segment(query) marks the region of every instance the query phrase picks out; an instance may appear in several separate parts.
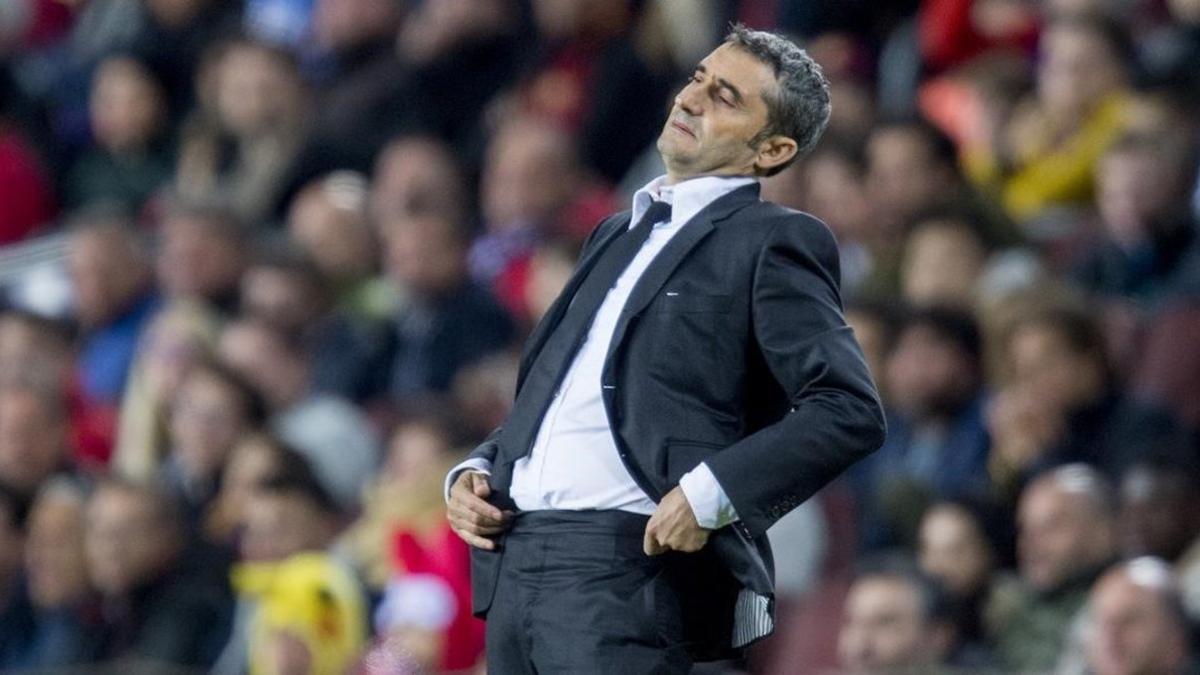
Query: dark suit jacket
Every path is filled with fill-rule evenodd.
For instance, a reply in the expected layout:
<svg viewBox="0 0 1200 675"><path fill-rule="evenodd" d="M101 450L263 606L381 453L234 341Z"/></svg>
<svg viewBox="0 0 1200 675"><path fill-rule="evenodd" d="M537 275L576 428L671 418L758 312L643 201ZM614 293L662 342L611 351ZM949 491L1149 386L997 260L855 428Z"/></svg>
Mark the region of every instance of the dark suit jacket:
<svg viewBox="0 0 1200 675"><path fill-rule="evenodd" d="M757 184L734 190L706 207L675 235L637 282L617 324L603 372L604 401L622 459L639 485L656 501L701 461L706 462L734 506L741 520L714 533L703 551L685 557L684 582L698 591L682 594L698 604L684 609L687 640L694 659L717 658L772 630L773 566L765 530L860 458L881 446L886 428L880 401L859 347L841 312L837 245L827 227L814 217L759 200ZM530 449L510 446L501 428L471 454L491 461L494 501L509 508L513 464ZM528 340L518 380L518 391L535 356L562 317L583 275L577 272ZM496 553L472 549L474 610L482 616L490 605L503 546ZM586 241L578 269L587 270L591 261L631 220L627 211L604 220ZM540 413L514 408L509 417Z"/></svg>

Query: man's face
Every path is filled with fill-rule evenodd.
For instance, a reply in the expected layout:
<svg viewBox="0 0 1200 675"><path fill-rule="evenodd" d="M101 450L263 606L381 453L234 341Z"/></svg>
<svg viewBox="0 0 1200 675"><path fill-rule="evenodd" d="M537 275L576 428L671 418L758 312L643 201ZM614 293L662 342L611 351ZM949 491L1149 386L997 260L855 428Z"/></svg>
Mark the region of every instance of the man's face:
<svg viewBox="0 0 1200 675"><path fill-rule="evenodd" d="M930 629L922 613L919 596L916 590L903 580L880 576L861 579L852 588L847 599L838 645L839 658L843 667L850 673L873 673L928 663L936 657L930 648Z"/></svg>
<svg viewBox="0 0 1200 675"><path fill-rule="evenodd" d="M9 486L24 493L32 493L40 483L57 469L63 460L62 441L62 425L47 408L47 403L34 393L17 389L0 393L0 479Z"/></svg>
<svg viewBox="0 0 1200 675"><path fill-rule="evenodd" d="M1100 563L1111 554L1112 537L1111 524L1102 520L1102 516L1093 513L1088 499L1081 495L1069 492L1051 483L1034 483L1027 490L1020 503L1018 515L1019 539L1018 543L1020 575L1037 590L1052 590L1087 568Z"/></svg>
<svg viewBox="0 0 1200 675"><path fill-rule="evenodd" d="M260 491L255 492L246 503L244 529L240 545L240 553L243 560L265 562L281 561L295 554L305 551L319 550L324 547L329 530L327 524L328 518L310 502L297 493Z"/></svg>
<svg viewBox="0 0 1200 675"><path fill-rule="evenodd" d="M678 179L707 175L750 175L755 173L755 163L758 153L748 142L767 125L768 111L762 92L772 92L777 86L771 67L748 52L731 44L723 44L706 57L697 67L691 79L675 98L670 114L657 143L669 173Z"/></svg>
<svg viewBox="0 0 1200 675"><path fill-rule="evenodd" d="M1086 650L1091 671L1099 675L1134 675L1179 672L1186 655L1186 641L1178 624L1171 616L1156 592L1133 582L1125 571L1109 573L1097 585L1092 594L1091 601L1093 623L1087 639Z"/></svg>
<svg viewBox="0 0 1200 675"><path fill-rule="evenodd" d="M920 419L954 414L975 390L974 368L971 357L958 344L940 335L927 325L915 324L904 329L899 337L895 348L886 362L887 389L902 406L904 412Z"/></svg>
<svg viewBox="0 0 1200 675"><path fill-rule="evenodd" d="M961 510L954 507L939 507L929 512L922 521L920 531L920 566L926 573L936 578L955 596L967 597L976 592L988 582L992 566L992 556L988 544L972 518Z"/></svg>
<svg viewBox="0 0 1200 675"><path fill-rule="evenodd" d="M85 547L91 579L96 589L107 596L120 596L159 577L173 562L177 553L176 535L165 524L163 515L155 512L155 505L144 496L121 489L101 488L90 500L86 513Z"/></svg>

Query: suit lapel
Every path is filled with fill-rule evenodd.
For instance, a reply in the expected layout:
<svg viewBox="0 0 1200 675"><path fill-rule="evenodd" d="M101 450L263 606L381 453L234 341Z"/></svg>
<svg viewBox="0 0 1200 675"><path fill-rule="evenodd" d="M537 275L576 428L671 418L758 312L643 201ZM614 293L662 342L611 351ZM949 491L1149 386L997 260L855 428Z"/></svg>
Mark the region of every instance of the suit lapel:
<svg viewBox="0 0 1200 675"><path fill-rule="evenodd" d="M585 250L563 290L552 304L527 341L520 365L517 383L517 391L519 391L529 367L556 326L560 323L578 288L598 259L601 252L622 232L628 227L631 219L631 213L626 212L607 219L597 226L597 242ZM605 233L603 227L615 225Z"/></svg>
<svg viewBox="0 0 1200 675"><path fill-rule="evenodd" d="M632 318L642 312L657 295L667 280L693 249L698 245L713 231L715 224L729 217L742 208L757 201L760 187L757 182L737 189L717 199L686 223L658 254L635 285L619 317L606 357L606 364L621 344Z"/></svg>

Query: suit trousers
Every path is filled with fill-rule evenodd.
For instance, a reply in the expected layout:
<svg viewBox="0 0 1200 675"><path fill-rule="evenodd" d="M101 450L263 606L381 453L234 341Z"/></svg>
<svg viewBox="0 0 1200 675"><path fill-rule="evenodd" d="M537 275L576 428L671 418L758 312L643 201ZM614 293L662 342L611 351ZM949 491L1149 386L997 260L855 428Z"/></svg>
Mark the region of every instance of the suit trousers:
<svg viewBox="0 0 1200 675"><path fill-rule="evenodd" d="M678 554L648 557L641 544L648 517L620 511L536 511L519 513L502 542L503 552L496 592L487 615L486 652L489 675L524 673L619 673L623 675L690 672L691 663L683 644L683 620L680 603L670 579L670 567Z"/></svg>

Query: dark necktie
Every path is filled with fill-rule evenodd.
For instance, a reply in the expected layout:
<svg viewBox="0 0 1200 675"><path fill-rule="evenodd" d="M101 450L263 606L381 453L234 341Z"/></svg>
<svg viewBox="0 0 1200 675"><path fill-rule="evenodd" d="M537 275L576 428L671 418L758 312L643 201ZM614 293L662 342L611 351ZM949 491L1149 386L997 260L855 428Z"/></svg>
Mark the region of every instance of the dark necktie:
<svg viewBox="0 0 1200 675"><path fill-rule="evenodd" d="M636 225L615 237L599 255L597 260L580 285L562 319L535 359L517 397L503 433L505 446L522 457L531 449L542 419L557 388L588 332L603 301L648 238L654 224L670 219L671 207L669 203L654 201Z"/></svg>

